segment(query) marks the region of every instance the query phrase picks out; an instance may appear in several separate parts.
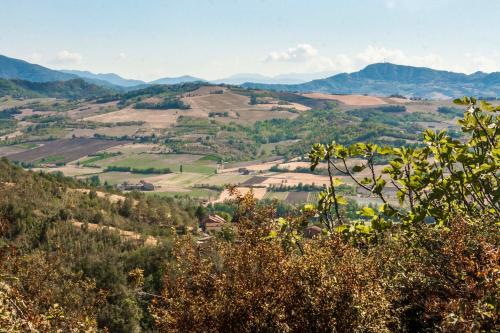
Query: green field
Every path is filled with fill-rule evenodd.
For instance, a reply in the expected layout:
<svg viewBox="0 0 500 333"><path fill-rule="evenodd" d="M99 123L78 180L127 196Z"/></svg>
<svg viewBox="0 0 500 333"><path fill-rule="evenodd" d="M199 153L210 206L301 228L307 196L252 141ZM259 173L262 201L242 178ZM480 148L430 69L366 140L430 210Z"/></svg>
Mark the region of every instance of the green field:
<svg viewBox="0 0 500 333"><path fill-rule="evenodd" d="M40 145L33 143L21 143L23 144L14 145L14 147L18 147L24 149L32 149L37 147Z"/></svg>
<svg viewBox="0 0 500 333"><path fill-rule="evenodd" d="M115 185L123 183L124 181L133 182L137 182L141 180L147 180L148 177L155 176L153 175L149 175L133 174L129 172L104 172L106 173L102 173L98 174L99 178L100 178L101 182L106 182L111 185Z"/></svg>
<svg viewBox="0 0 500 333"><path fill-rule="evenodd" d="M214 162L209 159L201 159L199 155L173 154L132 154L127 156L120 156L112 158L100 159L95 160L96 164L104 167L109 166L138 168L158 168L168 168L174 172L180 172L180 167L182 164L183 172L204 174L209 175L214 174L216 169Z"/></svg>

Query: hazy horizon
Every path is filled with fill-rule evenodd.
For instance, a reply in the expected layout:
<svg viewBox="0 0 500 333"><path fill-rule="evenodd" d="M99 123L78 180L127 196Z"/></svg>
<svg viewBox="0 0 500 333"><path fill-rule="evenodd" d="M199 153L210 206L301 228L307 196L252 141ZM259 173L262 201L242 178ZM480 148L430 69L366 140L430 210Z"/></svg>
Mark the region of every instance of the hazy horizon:
<svg viewBox="0 0 500 333"><path fill-rule="evenodd" d="M242 73L253 73L270 76L294 73L332 73L356 71L371 63L384 62L469 73L477 71L491 72L500 70L500 46L491 43L498 35L498 28L491 25L500 9L500 2L478 1L472 7L469 2L442 0L438 1L378 0L349 3L337 1L310 1L306 4L299 1L209 1L93 1L80 2L52 1L48 4L36 1L17 1L7 0L2 3L0 46L0 54L21 59L55 69L82 70L98 73L115 73L125 78L149 81L164 77L174 77L189 75L209 80L215 80Z"/></svg>

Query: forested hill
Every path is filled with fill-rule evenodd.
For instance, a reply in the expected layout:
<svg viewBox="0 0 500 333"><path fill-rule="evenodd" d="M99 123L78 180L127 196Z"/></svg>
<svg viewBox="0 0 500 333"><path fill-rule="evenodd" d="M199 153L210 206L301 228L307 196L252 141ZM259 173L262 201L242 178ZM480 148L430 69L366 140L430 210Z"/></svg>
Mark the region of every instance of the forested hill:
<svg viewBox="0 0 500 333"><path fill-rule="evenodd" d="M148 197L139 194L126 196L108 194L104 188L89 187L92 183L66 178L57 173L52 175L25 171L0 158L0 245L0 332L97 332L96 326L105 327L111 332L151 332L152 318L146 313L150 300L138 293L137 286L130 278L130 272L141 272L144 276L144 287L139 290L149 293L159 293L163 277L162 271L169 257L169 246L174 228L192 228L197 225L194 206L190 201L176 202L170 198ZM110 230L104 230L105 226L111 226ZM29 329L35 325L39 330Z"/></svg>
<svg viewBox="0 0 500 333"><path fill-rule="evenodd" d="M50 69L46 67L30 63L26 61L0 55L0 79L10 79L37 82L44 82L67 81L81 78L87 82L93 84L111 89L120 90L122 87L111 82L107 76L103 77L97 76L92 77L79 74L84 72L67 72Z"/></svg>
<svg viewBox="0 0 500 333"><path fill-rule="evenodd" d="M93 98L113 94L113 90L89 83L81 79L73 79L65 81L43 82L34 82L22 80L14 80L0 79L0 97L8 95L18 98L52 97L57 98L80 99Z"/></svg>
<svg viewBox="0 0 500 333"><path fill-rule="evenodd" d="M477 72L470 75L421 67L406 66L387 63L376 63L368 66L358 72L338 74L327 78L294 85L282 85L247 83L243 84L244 87L287 91L310 92L320 92L342 94L356 94L385 95L398 94L408 96L431 98L455 97L465 95L474 95L492 97L500 96L500 72L489 73Z"/></svg>
<svg viewBox="0 0 500 333"><path fill-rule="evenodd" d="M7 79L15 79L26 80L34 82L39 82L60 81L78 78L78 76L72 74L64 73L38 65L29 63L29 62L0 55L0 78Z"/></svg>

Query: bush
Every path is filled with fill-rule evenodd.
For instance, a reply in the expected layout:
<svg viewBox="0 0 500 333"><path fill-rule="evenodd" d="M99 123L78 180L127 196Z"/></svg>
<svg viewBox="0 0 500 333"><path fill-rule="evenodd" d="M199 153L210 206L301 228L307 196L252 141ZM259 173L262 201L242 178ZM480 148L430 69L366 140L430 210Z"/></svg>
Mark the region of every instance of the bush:
<svg viewBox="0 0 500 333"><path fill-rule="evenodd" d="M260 331L313 332L456 332L493 330L499 318L496 312L500 291L495 275L499 268L499 247L498 227L492 221L453 219L447 230L428 226L411 233L399 228L367 247L348 241L339 232L310 240L301 238L299 231L304 227L303 222L311 218L308 213L292 216L286 224L283 219L276 219L275 210L269 207L259 207L248 195L237 200L238 209L234 218L238 226L235 243L217 239L204 247L194 246L189 238L182 239L173 247L175 260L167 265L163 292L153 304L152 310L158 330L175 332L194 331L220 332L225 331L250 332Z"/></svg>
<svg viewBox="0 0 500 333"><path fill-rule="evenodd" d="M190 106L179 99L175 98L167 98L162 101L163 102L158 103L154 103L140 102L136 103L135 107L133 108L140 109L156 109L160 110L175 109L181 109L185 110L190 108Z"/></svg>

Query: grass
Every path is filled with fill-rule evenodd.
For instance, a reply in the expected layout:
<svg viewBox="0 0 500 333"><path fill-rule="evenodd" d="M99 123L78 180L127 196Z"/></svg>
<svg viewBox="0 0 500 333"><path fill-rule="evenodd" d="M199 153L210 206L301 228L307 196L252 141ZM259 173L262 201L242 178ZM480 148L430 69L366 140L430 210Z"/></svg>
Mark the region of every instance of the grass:
<svg viewBox="0 0 500 333"><path fill-rule="evenodd" d="M54 163L62 161L66 158L65 157L60 155L53 155L42 158L36 162L40 163Z"/></svg>
<svg viewBox="0 0 500 333"><path fill-rule="evenodd" d="M207 184L214 185L239 184L244 182L252 177L251 175L244 175L229 173L224 173L220 174L215 174L209 177L209 178L203 181Z"/></svg>
<svg viewBox="0 0 500 333"><path fill-rule="evenodd" d="M81 161L80 162L81 165L86 166L93 164L98 161L101 161L112 157L117 156L117 153L108 153L104 152L104 153L89 157Z"/></svg>
<svg viewBox="0 0 500 333"><path fill-rule="evenodd" d="M156 176L154 175L150 175L134 174L127 172L107 172L103 173L100 173L99 176L102 182L106 181L111 185L115 185L123 183L125 181L136 183L140 180L145 180L149 177Z"/></svg>
<svg viewBox="0 0 500 333"><path fill-rule="evenodd" d="M205 175L210 175L215 173L216 168L213 166L211 161L199 161L199 157L192 155L198 159L189 161L184 155L178 156L181 157L176 159L177 155L173 154L165 155L157 154L159 155L151 154L136 154L108 163L108 166L128 167L135 168L168 168L174 172L180 172L180 167L182 164L183 172L204 174Z"/></svg>
<svg viewBox="0 0 500 333"><path fill-rule="evenodd" d="M18 147L24 149L32 149L38 147L38 144L32 143L23 143L15 145L15 147Z"/></svg>

